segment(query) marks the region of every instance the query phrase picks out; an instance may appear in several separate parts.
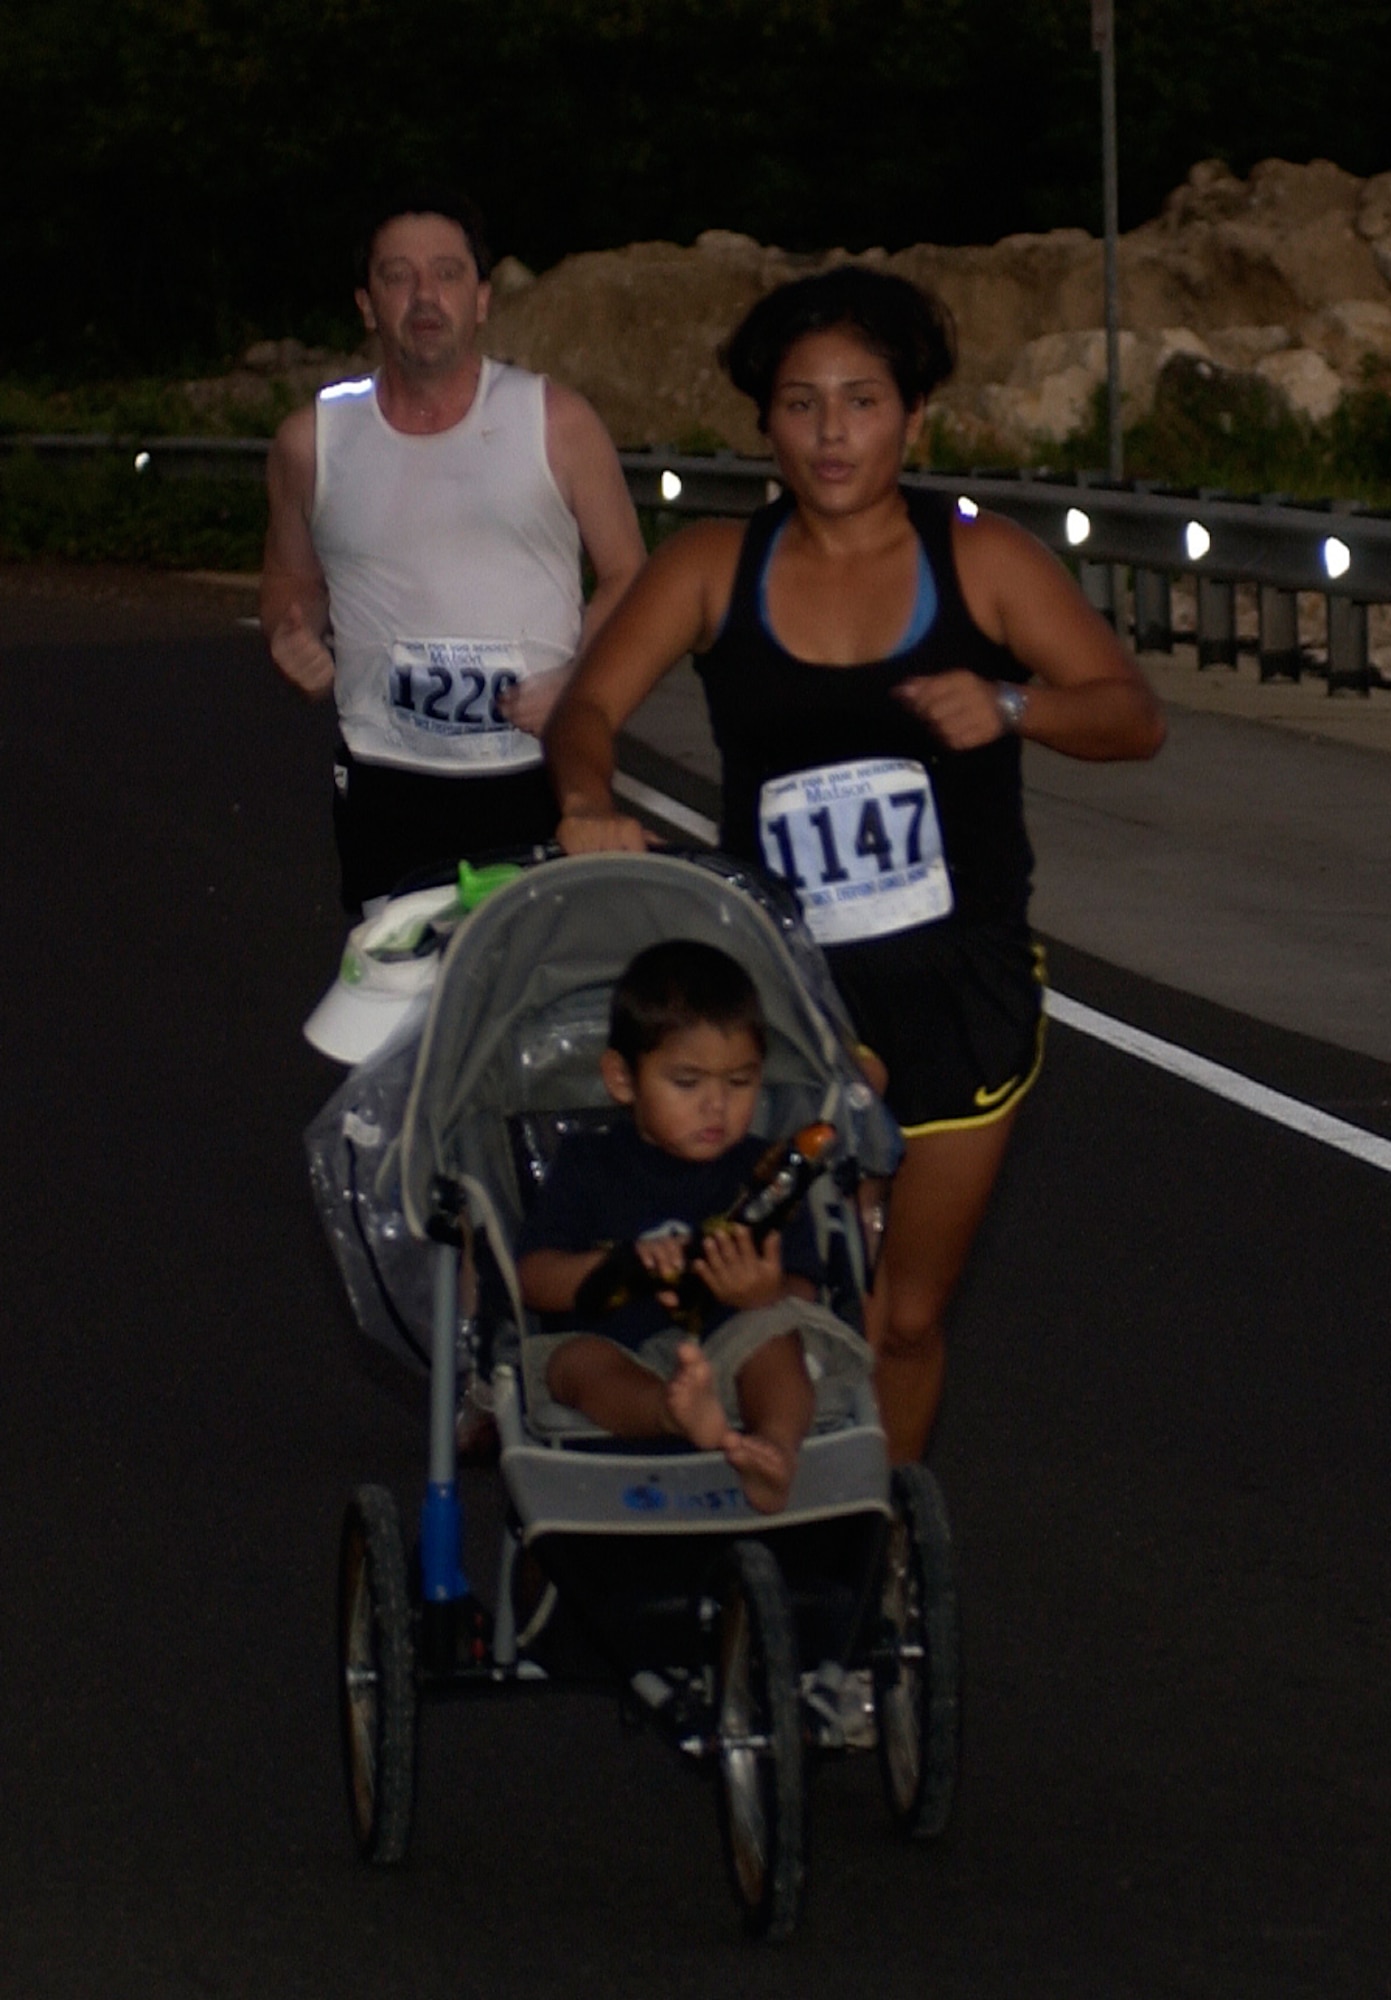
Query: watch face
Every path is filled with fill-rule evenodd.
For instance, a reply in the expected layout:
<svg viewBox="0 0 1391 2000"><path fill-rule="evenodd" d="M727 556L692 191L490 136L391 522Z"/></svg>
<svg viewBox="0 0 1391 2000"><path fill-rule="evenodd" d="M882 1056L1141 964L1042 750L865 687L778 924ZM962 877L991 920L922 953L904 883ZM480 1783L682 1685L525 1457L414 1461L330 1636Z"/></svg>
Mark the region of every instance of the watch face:
<svg viewBox="0 0 1391 2000"><path fill-rule="evenodd" d="M996 689L997 704L1006 728L1012 731L1017 730L1022 722L1027 704L1027 698L1024 690L1012 685L1003 685Z"/></svg>

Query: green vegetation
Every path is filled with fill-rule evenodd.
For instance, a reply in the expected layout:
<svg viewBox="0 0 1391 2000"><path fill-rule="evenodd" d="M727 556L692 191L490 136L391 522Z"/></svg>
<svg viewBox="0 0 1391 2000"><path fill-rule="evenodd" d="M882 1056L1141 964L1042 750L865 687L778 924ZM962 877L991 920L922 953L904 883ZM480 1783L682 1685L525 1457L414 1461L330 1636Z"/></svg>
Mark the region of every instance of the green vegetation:
<svg viewBox="0 0 1391 2000"><path fill-rule="evenodd" d="M87 562L106 561L161 568L253 571L259 568L265 531L265 495L258 481L166 476L153 469L137 473L131 450L71 460L56 460L21 450L0 457L0 560L54 557Z"/></svg>
<svg viewBox="0 0 1391 2000"><path fill-rule="evenodd" d="M1149 417L1124 432L1125 476L1180 488L1206 488L1243 495L1277 493L1308 501L1337 497L1391 510L1391 390L1365 386L1346 396L1330 418L1318 424L1295 414L1257 378L1241 377L1219 406L1208 407L1184 385L1183 395L1159 396ZM1104 389L1095 396L1090 423L1049 454L1050 469L1068 474L1107 464L1106 402Z"/></svg>
<svg viewBox="0 0 1391 2000"><path fill-rule="evenodd" d="M703 423L692 423L671 441L671 448L676 454L684 456L710 456L724 448L724 440L718 433Z"/></svg>
<svg viewBox="0 0 1391 2000"><path fill-rule="evenodd" d="M293 394L281 380L268 380L254 397L238 404L220 396L202 408L178 382L162 378L138 378L131 380L78 380L75 386L59 386L50 379L0 375L0 436L67 435L103 435L134 440L176 436L270 436L290 409L305 397Z"/></svg>

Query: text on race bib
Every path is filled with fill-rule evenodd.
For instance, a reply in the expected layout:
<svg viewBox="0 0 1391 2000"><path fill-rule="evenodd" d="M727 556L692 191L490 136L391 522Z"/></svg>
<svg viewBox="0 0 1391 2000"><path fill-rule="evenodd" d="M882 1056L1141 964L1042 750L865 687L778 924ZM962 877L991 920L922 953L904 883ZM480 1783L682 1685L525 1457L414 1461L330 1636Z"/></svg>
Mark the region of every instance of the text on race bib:
<svg viewBox="0 0 1391 2000"><path fill-rule="evenodd" d="M389 668L388 702L393 719L401 730L439 737L465 739L510 734L512 727L500 704L525 676L526 667L519 647L508 640L399 640L392 646Z"/></svg>
<svg viewBox="0 0 1391 2000"><path fill-rule="evenodd" d="M828 945L888 934L948 915L954 904L931 783L923 766L912 759L877 759L805 770L763 785L759 798L759 833L764 865L796 891L809 929L818 942Z"/></svg>

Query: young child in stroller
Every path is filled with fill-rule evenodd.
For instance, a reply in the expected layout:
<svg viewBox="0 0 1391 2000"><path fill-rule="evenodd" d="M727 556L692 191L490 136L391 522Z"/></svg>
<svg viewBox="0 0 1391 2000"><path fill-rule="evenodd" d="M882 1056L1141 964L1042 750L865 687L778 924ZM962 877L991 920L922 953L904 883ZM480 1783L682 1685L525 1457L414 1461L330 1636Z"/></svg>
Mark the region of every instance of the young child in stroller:
<svg viewBox="0 0 1391 2000"><path fill-rule="evenodd" d="M767 1032L757 990L742 966L712 945L676 938L640 952L616 982L600 1070L606 1090L632 1117L606 1132L574 1133L564 1141L516 1246L521 1297L556 1338L545 1365L550 1395L617 1436L638 1440L680 1435L699 1449L721 1451L736 1472L751 1507L772 1514L786 1505L801 1444L815 1417L815 1384L833 1347L836 1373L867 1361L860 1344L815 1298L823 1272L806 1208L759 1243L742 1223L710 1230L707 1223L727 1211L767 1143L751 1135L762 1082ZM631 1242L654 1287L598 1318L577 1310L577 1294L616 1244ZM672 1322L692 1238L700 1244L688 1267L705 1290L699 1339Z"/></svg>

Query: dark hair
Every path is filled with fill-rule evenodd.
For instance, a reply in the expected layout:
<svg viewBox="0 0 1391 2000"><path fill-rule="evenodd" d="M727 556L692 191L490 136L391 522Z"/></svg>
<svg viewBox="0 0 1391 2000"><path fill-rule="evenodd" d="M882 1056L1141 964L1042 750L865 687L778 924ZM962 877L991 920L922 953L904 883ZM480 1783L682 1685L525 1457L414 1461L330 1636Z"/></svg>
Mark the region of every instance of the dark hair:
<svg viewBox="0 0 1391 2000"><path fill-rule="evenodd" d="M689 939L675 939L649 947L635 957L617 981L611 1004L609 1046L633 1069L641 1057L654 1051L674 1032L706 1023L729 1033L745 1028L753 1035L761 1055L766 1052L766 1026L757 990L744 968L720 949Z"/></svg>
<svg viewBox="0 0 1391 2000"><path fill-rule="evenodd" d="M955 328L949 309L937 296L899 276L856 265L847 265L778 286L754 305L720 351L720 359L735 387L755 400L760 429L766 429L776 372L793 343L808 334L846 326L888 364L906 409L911 409L950 375L955 365Z"/></svg>
<svg viewBox="0 0 1391 2000"><path fill-rule="evenodd" d="M466 237L481 281L489 278L494 260L486 239L486 228L480 208L461 190L440 185L421 184L394 189L373 204L362 214L354 255L355 285L365 289L369 281L372 255L378 235L388 223L404 215L437 214L458 225Z"/></svg>

